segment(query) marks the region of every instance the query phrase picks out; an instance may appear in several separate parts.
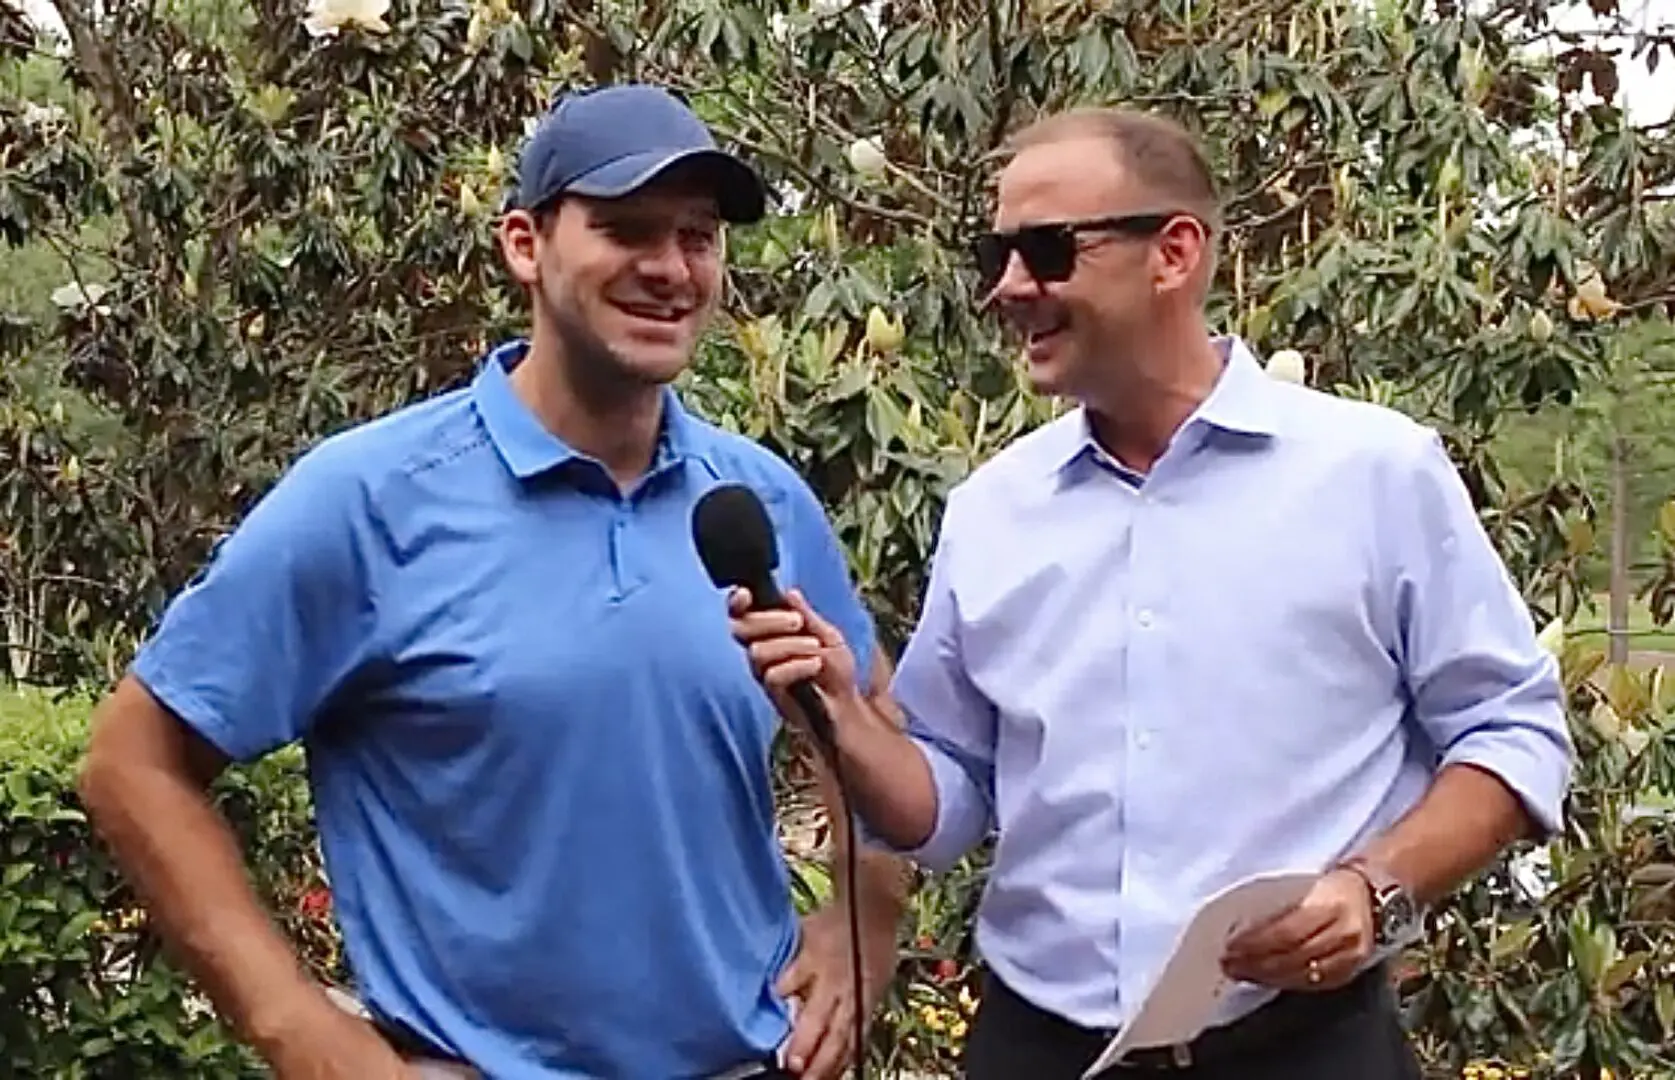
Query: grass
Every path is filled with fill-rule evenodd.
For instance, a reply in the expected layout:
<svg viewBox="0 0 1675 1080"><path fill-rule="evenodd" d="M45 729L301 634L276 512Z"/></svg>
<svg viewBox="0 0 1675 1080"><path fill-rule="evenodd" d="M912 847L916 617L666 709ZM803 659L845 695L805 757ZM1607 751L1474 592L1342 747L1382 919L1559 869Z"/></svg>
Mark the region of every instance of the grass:
<svg viewBox="0 0 1675 1080"><path fill-rule="evenodd" d="M1644 603L1637 599L1630 602L1628 625L1631 650L1675 652L1675 624L1659 627L1655 625ZM1578 611L1575 623L1568 632L1571 637L1585 639L1598 634L1602 639L1606 633L1608 598L1605 593L1595 594L1592 610Z"/></svg>

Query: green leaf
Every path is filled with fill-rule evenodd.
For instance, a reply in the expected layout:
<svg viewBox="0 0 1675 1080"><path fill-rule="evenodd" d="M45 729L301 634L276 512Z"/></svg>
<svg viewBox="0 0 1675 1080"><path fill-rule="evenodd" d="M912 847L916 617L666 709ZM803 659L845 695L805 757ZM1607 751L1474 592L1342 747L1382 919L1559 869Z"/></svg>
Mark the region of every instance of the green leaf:
<svg viewBox="0 0 1675 1080"><path fill-rule="evenodd" d="M101 912L96 909L86 909L78 912L69 919L60 930L56 940L56 947L61 951L67 950L84 939L91 928L101 917Z"/></svg>

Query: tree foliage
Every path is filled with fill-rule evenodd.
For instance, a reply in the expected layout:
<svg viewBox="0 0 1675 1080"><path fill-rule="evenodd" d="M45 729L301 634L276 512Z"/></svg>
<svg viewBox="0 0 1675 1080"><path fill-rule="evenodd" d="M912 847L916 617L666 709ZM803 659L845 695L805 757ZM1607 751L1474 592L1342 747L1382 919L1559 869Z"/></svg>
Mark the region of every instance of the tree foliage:
<svg viewBox="0 0 1675 1080"><path fill-rule="evenodd" d="M1509 485L1492 450L1507 415L1567 403L1597 380L1621 327L1675 306L1675 122L1632 125L1615 102L1615 70L1596 35L1556 32L1541 1L1315 0L813 0L396 0L376 24L311 34L302 0L56 0L68 37L60 48L0 13L0 54L67 91L61 100L0 94L0 236L62 269L51 306L1 311L0 586L10 675L62 683L114 675L167 596L296 452L326 433L460 381L488 343L520 329L521 305L502 276L489 232L522 132L559 90L633 78L674 85L771 176L781 201L769 223L731 235L727 312L685 385L699 411L779 448L817 484L892 644L910 627L948 485L1055 408L1025 391L1008 341L975 310L962 242L988 218L993 158L1008 132L1039 111L1082 102L1126 102L1174 114L1200 135L1223 182L1228 221L1210 314L1261 350L1300 349L1317 386L1395 403L1443 429L1488 525L1539 618L1571 612L1578 597L1577 522L1593 519L1593 501L1567 475ZM1551 1047L1555 1062L1632 1061L1660 1038L1644 1002L1675 943L1650 934L1644 961L1603 996L1577 980L1580 934L1562 935L1494 995L1441 965L1421 993L1440 1057ZM1508 894L1490 881L1461 901L1466 924L1491 919ZM1675 29L1651 26L1634 45L1648 66L1675 53ZM1608 878L1588 926L1620 913L1621 879ZM1584 812L1571 843L1603 851L1600 820ZM1601 28L1621 22L1613 0L1593 0Z"/></svg>

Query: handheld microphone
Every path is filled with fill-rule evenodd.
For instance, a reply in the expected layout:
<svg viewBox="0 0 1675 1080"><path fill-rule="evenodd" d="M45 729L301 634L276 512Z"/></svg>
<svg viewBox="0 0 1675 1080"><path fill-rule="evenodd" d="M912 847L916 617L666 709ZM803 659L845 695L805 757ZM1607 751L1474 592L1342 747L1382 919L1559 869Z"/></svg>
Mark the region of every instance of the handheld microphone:
<svg viewBox="0 0 1675 1080"><path fill-rule="evenodd" d="M774 578L779 560L772 522L759 498L747 485L724 482L703 494L693 510L692 531L697 552L714 585L748 588L755 609L789 607ZM854 1004L855 1078L863 1080L866 1074L866 1034L868 1018L865 1009L859 931L857 853L859 829L846 776L836 748L832 720L811 681L804 679L789 686L788 693L803 713L817 742L830 764L850 825L845 861Z"/></svg>
<svg viewBox="0 0 1675 1080"><path fill-rule="evenodd" d="M709 490L699 500L693 512L693 537L700 557L712 581L719 587L743 587L749 591L754 609L785 608L789 606L774 579L779 560L773 525L762 503L748 486L724 483ZM787 691L804 715L822 752L835 764L836 752L831 718L811 681L804 679L792 684Z"/></svg>

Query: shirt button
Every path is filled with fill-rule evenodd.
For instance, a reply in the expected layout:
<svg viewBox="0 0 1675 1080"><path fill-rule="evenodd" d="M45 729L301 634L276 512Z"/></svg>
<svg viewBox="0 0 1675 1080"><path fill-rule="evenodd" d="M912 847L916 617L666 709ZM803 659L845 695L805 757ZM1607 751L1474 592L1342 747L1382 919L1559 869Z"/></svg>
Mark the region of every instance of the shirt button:
<svg viewBox="0 0 1675 1080"><path fill-rule="evenodd" d="M1137 734L1135 740L1137 748L1143 751L1149 748L1151 741L1149 733L1142 731Z"/></svg>
<svg viewBox="0 0 1675 1080"><path fill-rule="evenodd" d="M1143 609L1137 613L1137 624L1143 628L1149 628L1153 623L1153 613L1148 609Z"/></svg>

